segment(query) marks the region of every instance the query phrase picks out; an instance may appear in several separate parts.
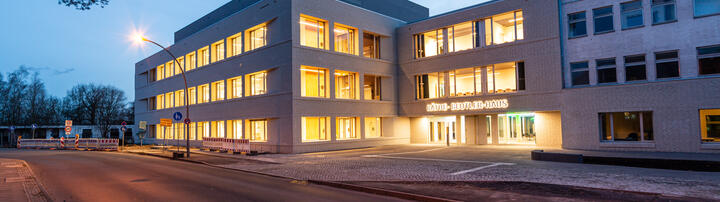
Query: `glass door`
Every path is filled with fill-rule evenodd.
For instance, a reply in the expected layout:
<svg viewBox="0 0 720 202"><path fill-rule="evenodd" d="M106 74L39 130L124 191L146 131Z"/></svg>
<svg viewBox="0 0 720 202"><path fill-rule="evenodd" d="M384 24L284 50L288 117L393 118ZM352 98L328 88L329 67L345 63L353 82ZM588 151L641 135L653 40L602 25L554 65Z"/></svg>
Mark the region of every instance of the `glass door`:
<svg viewBox="0 0 720 202"><path fill-rule="evenodd" d="M498 116L499 144L535 144L535 139L536 135L534 125L534 114L500 114Z"/></svg>

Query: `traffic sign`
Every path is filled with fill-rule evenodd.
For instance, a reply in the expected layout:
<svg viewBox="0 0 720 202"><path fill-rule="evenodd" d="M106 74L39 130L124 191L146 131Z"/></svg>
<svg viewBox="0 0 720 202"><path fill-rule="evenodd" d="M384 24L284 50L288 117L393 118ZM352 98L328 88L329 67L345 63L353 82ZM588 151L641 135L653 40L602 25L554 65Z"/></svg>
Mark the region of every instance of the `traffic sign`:
<svg viewBox="0 0 720 202"><path fill-rule="evenodd" d="M183 116L181 112L176 112L173 114L173 118L175 121L179 121L183 119L182 118Z"/></svg>
<svg viewBox="0 0 720 202"><path fill-rule="evenodd" d="M72 120L66 120L65 122L65 126L68 127L68 126L72 126Z"/></svg>
<svg viewBox="0 0 720 202"><path fill-rule="evenodd" d="M121 129L122 132L124 133L126 130L126 126L122 126Z"/></svg>
<svg viewBox="0 0 720 202"><path fill-rule="evenodd" d="M127 124L124 120L121 124L124 128Z"/></svg>
<svg viewBox="0 0 720 202"><path fill-rule="evenodd" d="M32 129L36 129L38 127L37 124L33 124L31 125Z"/></svg>
<svg viewBox="0 0 720 202"><path fill-rule="evenodd" d="M172 126L172 121L171 119L167 119L161 118L160 120L160 124L161 126L170 127Z"/></svg>
<svg viewBox="0 0 720 202"><path fill-rule="evenodd" d="M9 129L11 132L15 130L15 126L10 126Z"/></svg>
<svg viewBox="0 0 720 202"><path fill-rule="evenodd" d="M66 135L69 135L71 132L72 131L71 126L66 126L64 130Z"/></svg>
<svg viewBox="0 0 720 202"><path fill-rule="evenodd" d="M184 121L184 123L189 125L191 122L192 121L188 118L187 117Z"/></svg>
<svg viewBox="0 0 720 202"><path fill-rule="evenodd" d="M147 121L140 121L139 124L139 129L144 130L146 130L147 126Z"/></svg>

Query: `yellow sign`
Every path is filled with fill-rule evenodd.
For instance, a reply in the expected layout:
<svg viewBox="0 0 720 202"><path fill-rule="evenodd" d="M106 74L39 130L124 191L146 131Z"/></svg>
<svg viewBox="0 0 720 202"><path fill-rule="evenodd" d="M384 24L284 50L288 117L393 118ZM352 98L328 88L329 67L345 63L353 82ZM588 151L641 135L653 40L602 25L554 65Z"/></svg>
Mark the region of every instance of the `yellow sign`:
<svg viewBox="0 0 720 202"><path fill-rule="evenodd" d="M449 103L451 104L445 103L433 103L427 104L426 109L427 112L434 112L457 111L472 111L494 109L504 109L509 107L508 100L506 99L495 99L493 100L489 100L483 101L481 100L477 101L455 102Z"/></svg>
<svg viewBox="0 0 720 202"><path fill-rule="evenodd" d="M168 127L172 127L172 121L171 119L167 119L161 118L160 121L160 125L163 126Z"/></svg>

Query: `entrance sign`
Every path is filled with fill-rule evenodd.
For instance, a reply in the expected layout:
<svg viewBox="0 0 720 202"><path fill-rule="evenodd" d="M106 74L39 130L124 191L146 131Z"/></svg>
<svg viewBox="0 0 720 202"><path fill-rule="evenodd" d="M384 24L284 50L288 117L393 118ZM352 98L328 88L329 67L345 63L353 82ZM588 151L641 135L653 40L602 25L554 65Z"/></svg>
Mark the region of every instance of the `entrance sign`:
<svg viewBox="0 0 720 202"><path fill-rule="evenodd" d="M183 119L182 118L183 116L181 112L176 112L173 114L173 118L175 121L179 121Z"/></svg>
<svg viewBox="0 0 720 202"><path fill-rule="evenodd" d="M434 112L457 111L476 111L481 110L500 109L504 109L509 107L508 99L495 99L493 100L488 100L482 101L484 100L472 101L461 102L443 103L433 103L427 104L426 109L427 112Z"/></svg>
<svg viewBox="0 0 720 202"><path fill-rule="evenodd" d="M160 124L161 126L170 127L172 126L172 121L171 119L167 119L161 118L160 120Z"/></svg>

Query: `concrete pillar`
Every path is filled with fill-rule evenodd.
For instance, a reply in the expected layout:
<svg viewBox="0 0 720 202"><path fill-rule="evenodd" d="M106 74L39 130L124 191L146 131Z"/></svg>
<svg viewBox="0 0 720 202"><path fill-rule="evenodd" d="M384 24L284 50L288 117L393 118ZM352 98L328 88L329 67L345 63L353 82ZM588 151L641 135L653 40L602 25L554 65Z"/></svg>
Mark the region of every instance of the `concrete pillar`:
<svg viewBox="0 0 720 202"><path fill-rule="evenodd" d="M479 116L465 116L465 132L466 140L465 144L471 145L478 144L478 134L477 121Z"/></svg>
<svg viewBox="0 0 720 202"><path fill-rule="evenodd" d="M498 115L496 114L492 114L491 117L491 128L492 144L496 145L499 144L499 138L498 119Z"/></svg>
<svg viewBox="0 0 720 202"><path fill-rule="evenodd" d="M476 119L475 124L476 122L476 137L477 139L476 144L485 145L483 144L488 144L487 137L487 128L486 119L487 121L486 115L479 115L474 119Z"/></svg>
<svg viewBox="0 0 720 202"><path fill-rule="evenodd" d="M464 133L463 120L463 116L459 115L456 115L455 120L455 131L456 143L454 143L458 145L462 144L462 134Z"/></svg>

